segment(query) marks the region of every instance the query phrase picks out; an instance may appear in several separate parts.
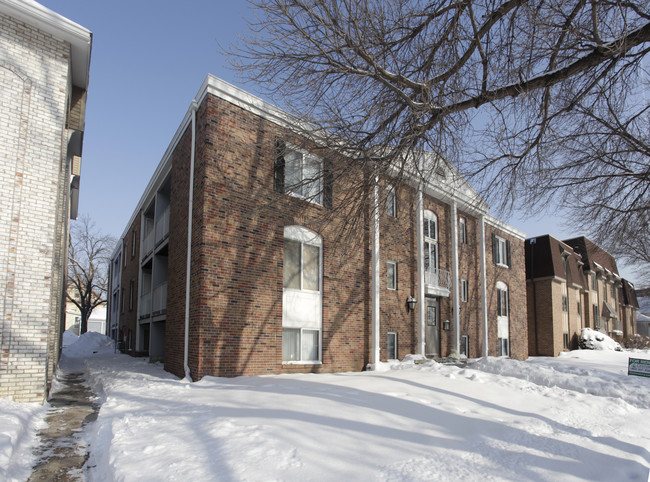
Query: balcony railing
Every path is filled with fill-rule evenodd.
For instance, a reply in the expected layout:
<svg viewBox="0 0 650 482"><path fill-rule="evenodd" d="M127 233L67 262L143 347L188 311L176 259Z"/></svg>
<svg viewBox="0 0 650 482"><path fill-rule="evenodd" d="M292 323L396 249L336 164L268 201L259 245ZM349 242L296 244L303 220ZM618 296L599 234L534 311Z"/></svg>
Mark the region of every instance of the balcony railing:
<svg viewBox="0 0 650 482"><path fill-rule="evenodd" d="M169 232L169 221L170 211L168 207L159 217L155 225L155 244L158 244L168 236Z"/></svg>
<svg viewBox="0 0 650 482"><path fill-rule="evenodd" d="M153 251L154 245L154 233L152 229L151 231L146 234L144 238L143 247L143 258Z"/></svg>
<svg viewBox="0 0 650 482"><path fill-rule="evenodd" d="M449 272L440 269L429 268L425 270L425 283L428 293L429 294L433 294L441 296L448 296L451 288L451 277Z"/></svg>
<svg viewBox="0 0 650 482"><path fill-rule="evenodd" d="M155 287L153 291L153 313L155 314L166 313L167 295L167 281Z"/></svg>
<svg viewBox="0 0 650 482"><path fill-rule="evenodd" d="M139 309L139 317L142 318L148 317L151 313L151 307L152 299L151 292L144 294L140 296Z"/></svg>

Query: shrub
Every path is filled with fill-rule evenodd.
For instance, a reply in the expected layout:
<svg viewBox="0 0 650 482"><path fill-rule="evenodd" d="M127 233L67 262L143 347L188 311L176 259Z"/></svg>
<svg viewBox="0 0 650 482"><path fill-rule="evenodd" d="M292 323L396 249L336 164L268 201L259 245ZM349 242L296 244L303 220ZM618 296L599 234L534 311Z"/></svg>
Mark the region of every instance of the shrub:
<svg viewBox="0 0 650 482"><path fill-rule="evenodd" d="M622 340L621 345L627 349L650 349L650 337L644 335L636 334Z"/></svg>

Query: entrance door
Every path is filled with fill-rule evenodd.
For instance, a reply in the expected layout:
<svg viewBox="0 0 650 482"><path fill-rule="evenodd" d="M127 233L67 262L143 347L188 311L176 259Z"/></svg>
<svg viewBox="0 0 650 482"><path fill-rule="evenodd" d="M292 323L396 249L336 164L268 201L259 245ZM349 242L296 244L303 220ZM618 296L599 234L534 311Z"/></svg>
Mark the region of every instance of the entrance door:
<svg viewBox="0 0 650 482"><path fill-rule="evenodd" d="M439 307L437 298L426 298L426 317L425 340L425 350L427 355L438 357L440 353L439 326L440 325L439 318Z"/></svg>

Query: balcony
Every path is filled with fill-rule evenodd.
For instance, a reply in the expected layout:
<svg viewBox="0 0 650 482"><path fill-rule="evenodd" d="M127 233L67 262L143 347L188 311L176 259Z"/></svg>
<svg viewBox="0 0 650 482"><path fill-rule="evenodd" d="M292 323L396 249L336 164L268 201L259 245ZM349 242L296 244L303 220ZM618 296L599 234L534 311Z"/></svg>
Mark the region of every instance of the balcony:
<svg viewBox="0 0 650 482"><path fill-rule="evenodd" d="M451 277L449 272L440 269L429 268L425 270L425 290L426 294L436 296L449 297L451 286Z"/></svg>
<svg viewBox="0 0 650 482"><path fill-rule="evenodd" d="M153 314L156 315L166 313L167 295L167 281L157 286L153 291Z"/></svg>
<svg viewBox="0 0 650 482"><path fill-rule="evenodd" d="M139 317L140 319L148 317L151 315L151 309L152 297L150 292L144 294L140 296L139 307Z"/></svg>
<svg viewBox="0 0 650 482"><path fill-rule="evenodd" d="M143 243L143 248L142 259L143 259L147 256L153 251L154 245L154 234L153 230L152 230L145 235Z"/></svg>
<svg viewBox="0 0 650 482"><path fill-rule="evenodd" d="M155 225L155 245L157 245L163 241L167 237L169 233L169 225L170 211L168 207L158 218Z"/></svg>

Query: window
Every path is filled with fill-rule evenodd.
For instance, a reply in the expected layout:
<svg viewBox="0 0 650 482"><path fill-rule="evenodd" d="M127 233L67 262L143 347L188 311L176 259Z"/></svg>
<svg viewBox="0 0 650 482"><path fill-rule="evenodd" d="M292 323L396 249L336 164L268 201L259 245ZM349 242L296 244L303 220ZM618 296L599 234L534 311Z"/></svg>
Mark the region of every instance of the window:
<svg viewBox="0 0 650 482"><path fill-rule="evenodd" d="M122 266L126 267L127 265L127 259L128 247L128 243L126 239L125 238L123 245L123 257L124 265Z"/></svg>
<svg viewBox="0 0 650 482"><path fill-rule="evenodd" d="M274 168L274 182L276 191L287 194L332 208L332 171L330 162L324 162L321 158L301 149L288 145L280 140L276 140L276 160Z"/></svg>
<svg viewBox="0 0 650 482"><path fill-rule="evenodd" d="M320 255L320 247L303 243L299 241L289 239L285 239L284 244L284 288L299 290L319 291L319 285L320 275L319 271Z"/></svg>
<svg viewBox="0 0 650 482"><path fill-rule="evenodd" d="M389 216L394 217L396 216L396 201L395 188L391 185L386 186L386 211Z"/></svg>
<svg viewBox="0 0 650 482"><path fill-rule="evenodd" d="M566 313L568 313L568 299L566 295L562 295L562 311Z"/></svg>
<svg viewBox="0 0 650 482"><path fill-rule="evenodd" d="M133 311L134 299L134 287L135 283L133 279L131 279L129 285L129 311Z"/></svg>
<svg viewBox="0 0 650 482"><path fill-rule="evenodd" d="M597 290L597 276L595 273L591 276L592 284L592 290Z"/></svg>
<svg viewBox="0 0 650 482"><path fill-rule="evenodd" d="M282 363L310 363L319 362L321 356L322 292L322 237L310 230L300 226L289 226L284 228L283 299L282 314Z"/></svg>
<svg viewBox="0 0 650 482"><path fill-rule="evenodd" d="M494 234L492 235L493 241L493 255L494 263L501 266L510 267L510 257L511 259L510 250L510 241L500 237Z"/></svg>
<svg viewBox="0 0 650 482"><path fill-rule="evenodd" d="M577 314L579 319L581 319L582 315L581 301L578 301L577 304Z"/></svg>
<svg viewBox="0 0 650 482"><path fill-rule="evenodd" d="M424 235L424 258L425 270L430 271L438 269L438 233L437 216L432 212L427 209L424 213L423 225Z"/></svg>
<svg viewBox="0 0 650 482"><path fill-rule="evenodd" d="M392 290L397 290L397 263L392 261L387 261L387 289Z"/></svg>
<svg viewBox="0 0 650 482"><path fill-rule="evenodd" d="M500 281L496 284L497 292L497 332L498 338L497 340L498 356L509 356L509 317L508 294L508 288L506 284Z"/></svg>
<svg viewBox="0 0 650 482"><path fill-rule="evenodd" d="M283 362L290 361L307 361L319 359L319 331L306 329L294 328L283 328L282 351L282 358Z"/></svg>
<svg viewBox="0 0 650 482"><path fill-rule="evenodd" d="M504 287L497 287L497 316L507 317L509 315L508 298L508 294L507 287L503 288Z"/></svg>
<svg viewBox="0 0 650 482"><path fill-rule="evenodd" d="M132 259L136 254L136 248L137 234L137 230L134 230L132 234L132 238L131 255Z"/></svg>
<svg viewBox="0 0 650 482"><path fill-rule="evenodd" d="M464 217L460 217L459 220L459 242L462 244L467 244L467 236L466 225L466 221Z"/></svg>
<svg viewBox="0 0 650 482"><path fill-rule="evenodd" d="M398 360L397 347L397 334L394 332L389 332L387 339L387 358L390 360Z"/></svg>
<svg viewBox="0 0 650 482"><path fill-rule="evenodd" d="M121 288L121 301L122 299L121 308L121 312L124 313L125 311L125 288Z"/></svg>
<svg viewBox="0 0 650 482"><path fill-rule="evenodd" d="M611 289L611 293L612 301L616 302L616 286L613 282L610 287Z"/></svg>
<svg viewBox="0 0 650 482"><path fill-rule="evenodd" d="M597 305L593 305L592 309L593 315L593 325L595 329L599 329L600 327L600 323L598 306Z"/></svg>
<svg viewBox="0 0 650 482"><path fill-rule="evenodd" d="M461 301L466 302L468 301L468 281L465 279L461 279Z"/></svg>
<svg viewBox="0 0 650 482"><path fill-rule="evenodd" d="M469 357L469 336L467 335L462 335L461 338L461 344L460 346L461 352L460 354L466 356L464 357Z"/></svg>

